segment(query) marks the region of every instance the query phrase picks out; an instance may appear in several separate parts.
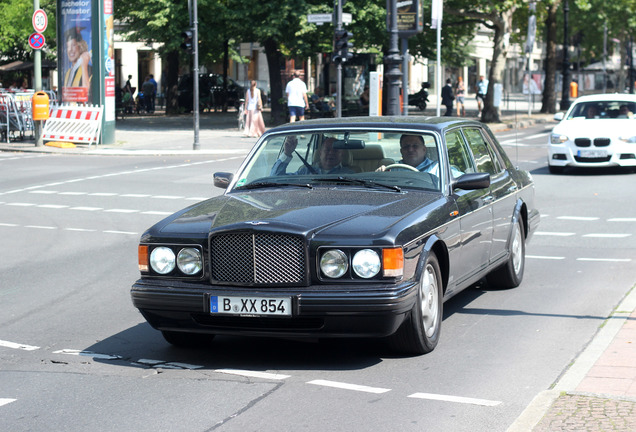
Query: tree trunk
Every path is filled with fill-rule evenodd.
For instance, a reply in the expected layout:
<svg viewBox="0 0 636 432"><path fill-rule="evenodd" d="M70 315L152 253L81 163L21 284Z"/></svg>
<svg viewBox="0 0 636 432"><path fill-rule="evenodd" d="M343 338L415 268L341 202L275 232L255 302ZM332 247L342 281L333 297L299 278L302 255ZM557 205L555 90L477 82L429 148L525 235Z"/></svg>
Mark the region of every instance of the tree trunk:
<svg viewBox="0 0 636 432"><path fill-rule="evenodd" d="M547 39L546 44L545 75L541 113L556 113L556 95L555 91L556 81L556 69L557 65L556 52L557 42L556 44L557 32L557 11L561 0L556 0L548 7L548 14L546 19Z"/></svg>
<svg viewBox="0 0 636 432"><path fill-rule="evenodd" d="M165 56L163 77L165 85L166 105L166 114L169 115L179 114L178 97L177 87L179 72L179 51L170 51Z"/></svg>
<svg viewBox="0 0 636 432"><path fill-rule="evenodd" d="M494 102L495 84L499 84L503 82L503 78L505 67L513 14L516 9L514 7L501 13L499 16L492 19L494 27L494 41L493 54L489 76L489 81L488 90L485 98L481 121L485 123L492 123L500 121L498 108L494 106Z"/></svg>
<svg viewBox="0 0 636 432"><path fill-rule="evenodd" d="M282 84L281 69L283 62L283 57L279 50L277 41L270 38L263 43L268 64L269 77L270 81L271 99L271 118L275 126L283 123L287 121L286 104L280 102L283 100L283 91Z"/></svg>

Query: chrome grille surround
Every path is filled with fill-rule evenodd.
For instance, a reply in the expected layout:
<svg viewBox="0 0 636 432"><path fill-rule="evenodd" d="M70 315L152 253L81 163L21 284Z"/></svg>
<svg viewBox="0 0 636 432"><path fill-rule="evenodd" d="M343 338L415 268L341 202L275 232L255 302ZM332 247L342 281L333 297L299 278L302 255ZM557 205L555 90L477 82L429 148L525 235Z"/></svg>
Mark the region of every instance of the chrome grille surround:
<svg viewBox="0 0 636 432"><path fill-rule="evenodd" d="M305 273L306 261L303 237L286 234L257 232L233 232L217 234L210 237L210 249L211 279L216 282L234 284L262 285L287 284L299 284L305 282Z"/></svg>

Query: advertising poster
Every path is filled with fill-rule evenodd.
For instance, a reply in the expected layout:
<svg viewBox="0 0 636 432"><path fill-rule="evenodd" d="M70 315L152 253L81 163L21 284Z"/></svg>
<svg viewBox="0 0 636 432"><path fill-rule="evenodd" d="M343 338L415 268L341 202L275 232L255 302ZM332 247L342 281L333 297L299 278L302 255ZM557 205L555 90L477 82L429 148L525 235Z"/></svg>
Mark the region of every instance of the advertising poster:
<svg viewBox="0 0 636 432"><path fill-rule="evenodd" d="M115 121L116 100L115 89L115 79L114 38L114 27L113 4L113 0L104 0L104 32L105 34L103 39L104 43L104 49L103 53L104 59L103 63L104 67L105 111L104 113L106 121Z"/></svg>
<svg viewBox="0 0 636 432"><path fill-rule="evenodd" d="M91 25L92 19L91 0L60 0L58 17L61 21L61 31L62 39L58 44L61 61L61 93L63 102L93 103L91 94L92 64L92 29Z"/></svg>

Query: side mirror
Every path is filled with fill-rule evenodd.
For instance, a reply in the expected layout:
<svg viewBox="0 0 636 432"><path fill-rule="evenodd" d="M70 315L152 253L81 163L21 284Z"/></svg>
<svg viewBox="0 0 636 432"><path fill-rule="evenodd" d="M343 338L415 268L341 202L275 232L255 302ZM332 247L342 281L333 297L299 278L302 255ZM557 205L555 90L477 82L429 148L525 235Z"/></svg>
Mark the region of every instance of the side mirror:
<svg viewBox="0 0 636 432"><path fill-rule="evenodd" d="M562 121L564 118L564 114L563 112L559 112L554 115L554 120L558 121Z"/></svg>
<svg viewBox="0 0 636 432"><path fill-rule="evenodd" d="M486 173L468 173L463 175L453 182L453 189L474 190L488 188L490 185L490 174Z"/></svg>
<svg viewBox="0 0 636 432"><path fill-rule="evenodd" d="M227 189L233 178L233 174L232 173L224 172L216 172L218 173L214 173L213 178L214 186L219 187L217 188Z"/></svg>

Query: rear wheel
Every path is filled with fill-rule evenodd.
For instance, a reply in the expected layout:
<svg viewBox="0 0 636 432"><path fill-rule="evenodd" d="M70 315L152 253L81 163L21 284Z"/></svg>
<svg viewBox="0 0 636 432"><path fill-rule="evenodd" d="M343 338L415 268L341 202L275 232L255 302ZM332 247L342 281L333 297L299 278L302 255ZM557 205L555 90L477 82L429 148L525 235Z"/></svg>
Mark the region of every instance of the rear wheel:
<svg viewBox="0 0 636 432"><path fill-rule="evenodd" d="M418 108L422 111L424 111L426 109L427 105L426 101L421 101L417 103Z"/></svg>
<svg viewBox="0 0 636 432"><path fill-rule="evenodd" d="M214 338L214 334L191 333L185 332L165 331L161 332L166 341L174 346L186 348L202 348L210 344Z"/></svg>
<svg viewBox="0 0 636 432"><path fill-rule="evenodd" d="M508 261L502 266L490 273L487 277L490 286L503 289L518 287L522 281L525 267L525 242L524 227L520 219L513 225L513 229L509 253L510 255Z"/></svg>
<svg viewBox="0 0 636 432"><path fill-rule="evenodd" d="M418 355L430 352L435 348L439 340L443 310L443 291L441 273L439 263L435 254L431 252L426 262L425 267L418 285L417 298L409 317L391 338L391 344L393 348L401 352Z"/></svg>

